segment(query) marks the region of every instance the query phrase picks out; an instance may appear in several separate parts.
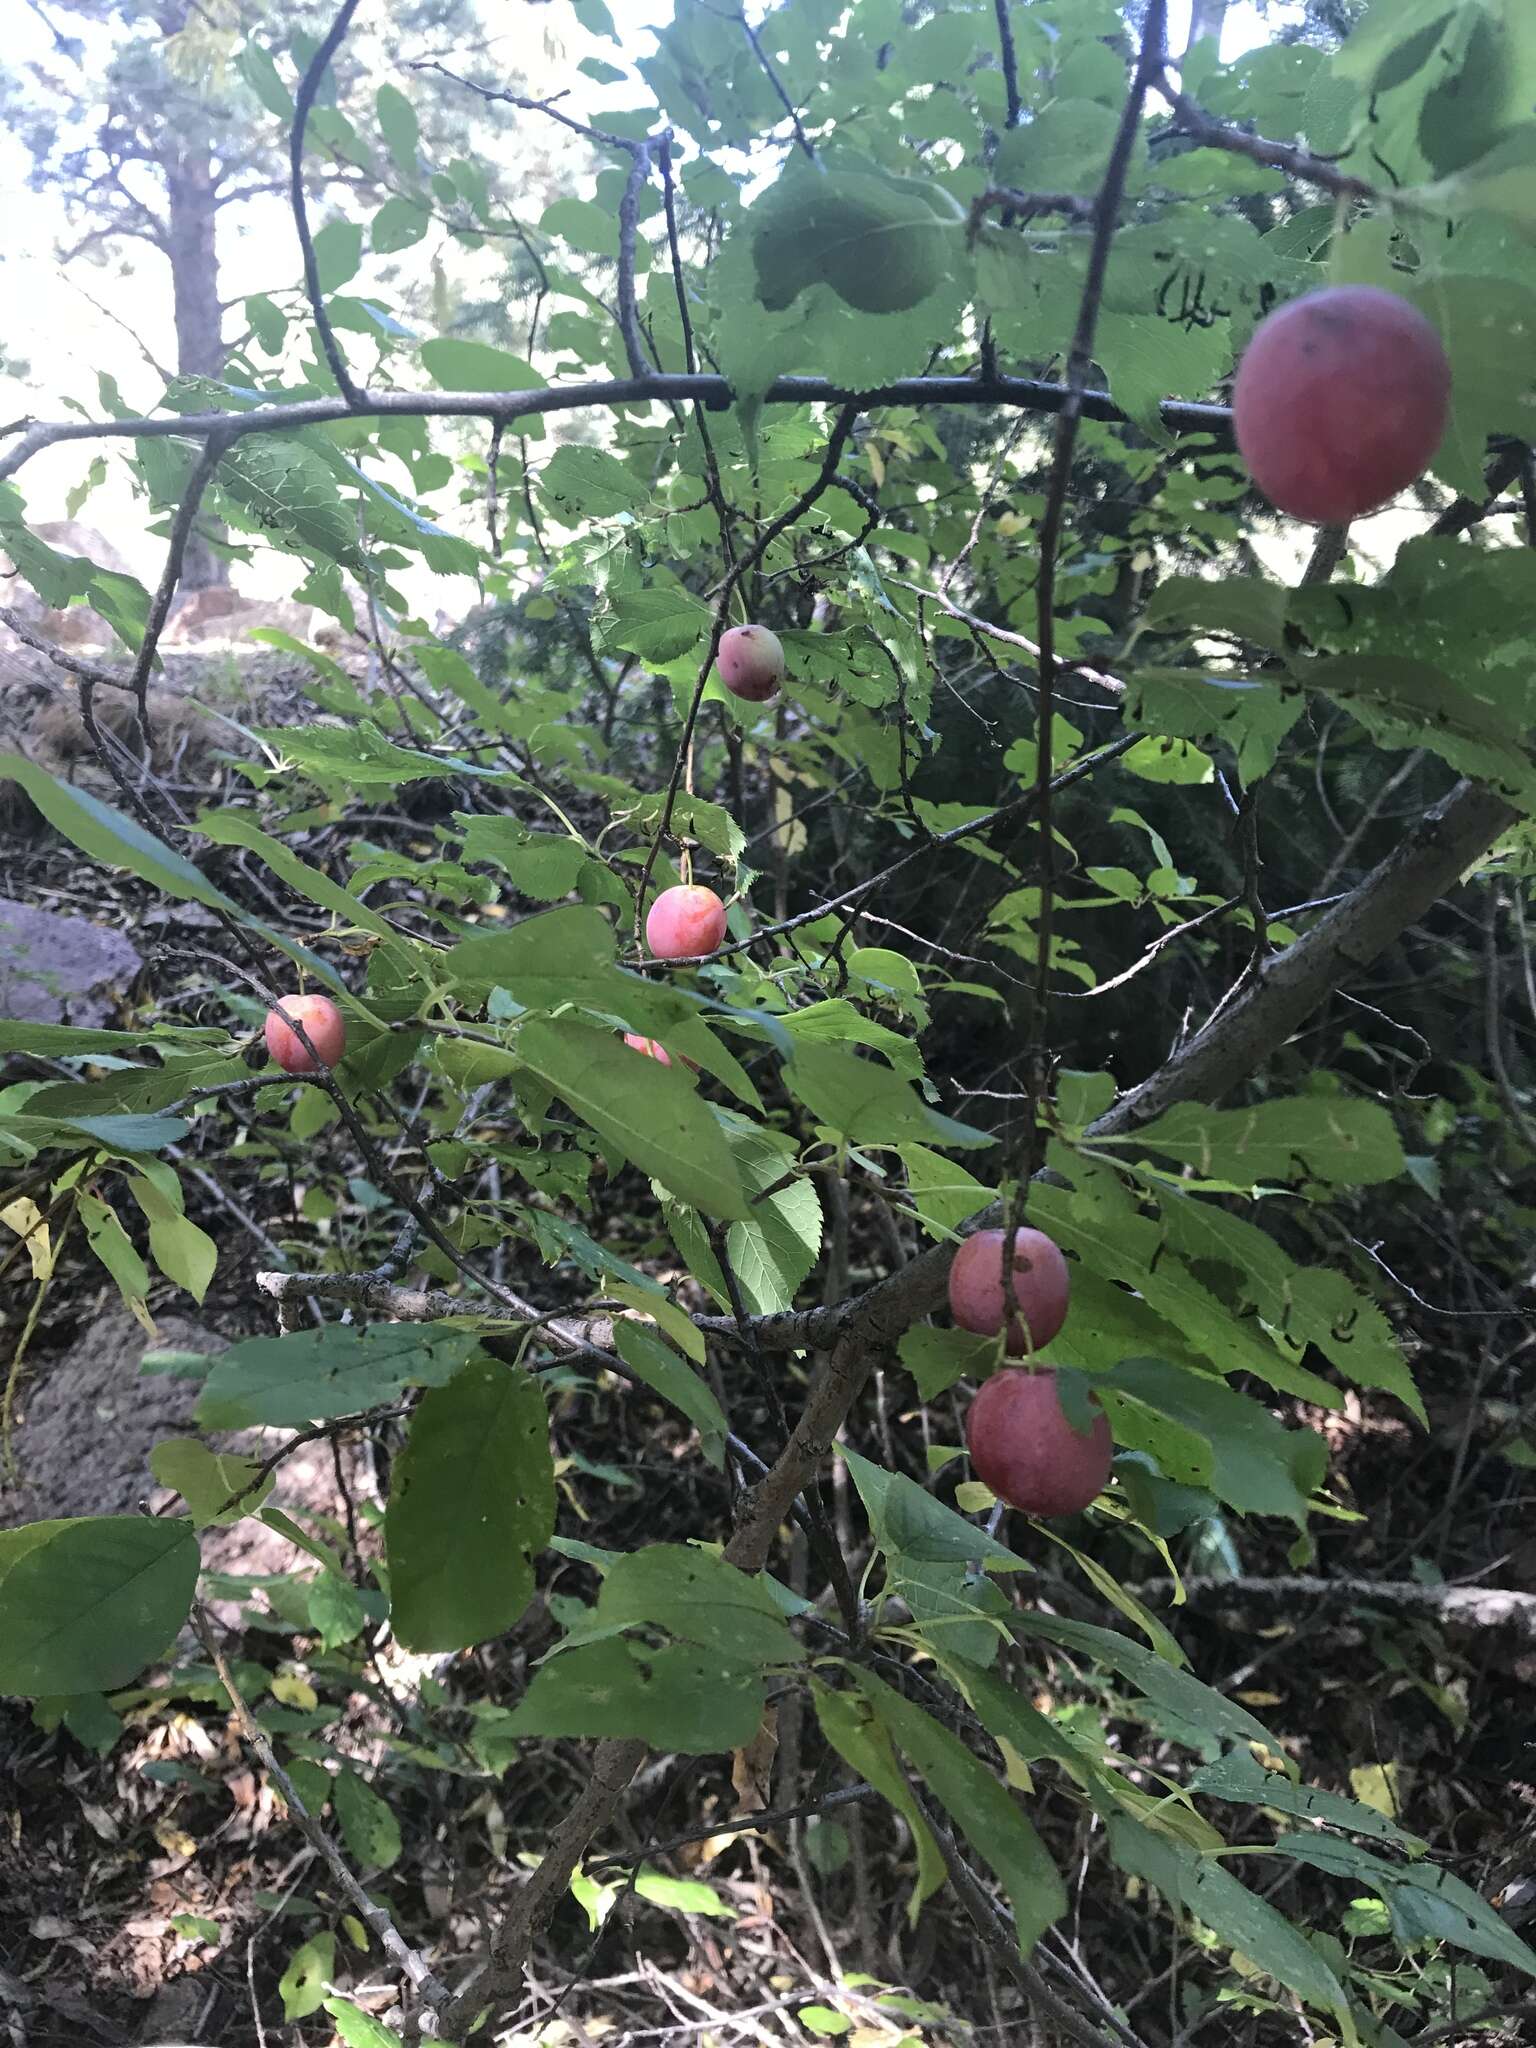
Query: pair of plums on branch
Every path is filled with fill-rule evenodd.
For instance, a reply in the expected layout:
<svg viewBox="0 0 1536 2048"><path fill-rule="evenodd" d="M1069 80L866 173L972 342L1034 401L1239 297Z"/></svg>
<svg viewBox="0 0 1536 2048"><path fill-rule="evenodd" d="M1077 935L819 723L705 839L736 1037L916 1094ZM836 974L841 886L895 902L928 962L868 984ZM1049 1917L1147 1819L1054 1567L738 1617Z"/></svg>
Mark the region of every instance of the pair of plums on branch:
<svg viewBox="0 0 1536 2048"><path fill-rule="evenodd" d="M283 997L264 1019L264 1040L272 1059L289 1074L306 1075L338 1065L345 1052L346 1024L342 1012L330 998L319 994L300 994ZM662 891L653 903L646 922L647 942L657 959L684 961L711 953L722 943L726 928L726 910L718 894L705 886L684 884ZM672 1060L657 1041L626 1033L628 1044L669 1066Z"/></svg>
<svg viewBox="0 0 1536 2048"><path fill-rule="evenodd" d="M975 1473L1002 1502L1042 1518L1067 1515L1084 1509L1103 1490L1110 1473L1113 1443L1108 1421L1096 1407L1086 1432L1074 1429L1061 1404L1055 1371L1047 1366L1001 1367L979 1388L967 1415L967 1445ZM1009 1231L990 1229L977 1232L960 1245L949 1267L948 1300L957 1326L993 1338L1002 1333L1008 1357L1032 1357L1055 1338L1065 1322L1070 1298L1070 1271L1060 1248L1043 1231L1021 1226ZM1011 1282L1005 1283L1005 1261L1011 1237Z"/></svg>

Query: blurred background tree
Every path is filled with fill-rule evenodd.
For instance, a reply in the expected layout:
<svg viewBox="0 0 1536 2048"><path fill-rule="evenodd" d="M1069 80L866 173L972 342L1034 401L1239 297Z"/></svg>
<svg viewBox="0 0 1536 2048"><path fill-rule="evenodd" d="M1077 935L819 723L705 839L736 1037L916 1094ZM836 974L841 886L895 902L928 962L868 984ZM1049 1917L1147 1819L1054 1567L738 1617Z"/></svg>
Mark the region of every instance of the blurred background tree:
<svg viewBox="0 0 1536 2048"><path fill-rule="evenodd" d="M297 0L88 0L29 0L50 41L46 58L0 64L0 120L26 146L33 190L57 192L70 227L57 252L63 264L105 264L130 244L145 244L165 260L174 315L175 362L159 363L137 333L140 352L163 377L220 377L233 341L220 276L233 209L282 200L288 191L287 137L293 64L303 67L329 25L335 8ZM478 0L412 0L391 9L387 37L360 23L321 91L310 124L305 176L315 205L351 186L361 210L372 211L389 195L397 168L361 138L376 133L373 105L389 74L414 57L434 58L483 85L526 90L501 70ZM493 204L510 180L502 122L497 153L474 146L483 102L427 69L410 85L424 158L471 157L482 165ZM229 581L229 564L216 543L194 536L183 585L188 590ZM419 294L452 298L437 266ZM17 359L0 357L0 367L17 374ZM528 182L519 175L515 187L526 204ZM275 56L285 52L293 61L280 73Z"/></svg>

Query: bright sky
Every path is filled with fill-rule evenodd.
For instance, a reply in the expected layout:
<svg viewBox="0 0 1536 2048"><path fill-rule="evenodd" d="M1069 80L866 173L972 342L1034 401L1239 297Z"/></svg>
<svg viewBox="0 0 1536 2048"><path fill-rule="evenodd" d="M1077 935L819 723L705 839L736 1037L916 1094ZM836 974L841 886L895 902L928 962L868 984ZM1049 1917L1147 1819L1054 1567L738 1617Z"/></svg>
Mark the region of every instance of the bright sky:
<svg viewBox="0 0 1536 2048"><path fill-rule="evenodd" d="M31 192L26 185L27 155L19 141L0 133L0 213L10 229L0 256L0 303L5 309L5 347L32 367L25 382L0 375L0 418L58 417L69 398L95 408L97 368L111 367L129 403L151 407L161 387L134 340L162 363L174 359L168 271L144 243L123 242L102 266L86 260L60 267L52 252L68 234L62 207L53 195ZM221 223L221 286L226 299L292 284L297 268L291 223L284 203L273 199L230 210ZM629 84L600 88L575 71L582 55L616 59L614 45L589 39L563 10L540 10L546 24L542 48L531 48L524 19L506 41L508 56L535 92L573 85L575 105L592 109L634 101ZM107 534L139 575L153 582L164 544L142 533L143 521L125 480L110 476L78 513L82 520ZM67 493L84 475L91 456L78 444L35 457L18 481L37 520L63 518ZM63 67L36 12L11 0L6 7L6 59L18 68L36 60ZM653 46L647 23L665 18L667 0L610 0L611 10L632 54L645 55ZM1229 60L1271 34L1247 0L1237 0L1226 17L1222 54ZM239 582L252 595L285 594L295 580L292 562L273 560L270 570L239 572ZM1170 48L1181 49L1187 34L1191 0L1170 0Z"/></svg>

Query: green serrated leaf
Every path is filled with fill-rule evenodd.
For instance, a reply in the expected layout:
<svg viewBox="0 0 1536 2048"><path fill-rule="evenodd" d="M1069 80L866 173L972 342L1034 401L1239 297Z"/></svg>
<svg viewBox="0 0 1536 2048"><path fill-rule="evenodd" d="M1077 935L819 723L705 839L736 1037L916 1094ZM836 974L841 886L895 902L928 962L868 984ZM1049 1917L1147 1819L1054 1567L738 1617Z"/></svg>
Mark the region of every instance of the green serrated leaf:
<svg viewBox="0 0 1536 2048"><path fill-rule="evenodd" d="M1321 1096L1271 1100L1245 1109L1217 1110L1195 1103L1181 1103L1135 1131L1133 1142L1190 1164L1205 1178L1221 1178L1243 1185L1264 1181L1317 1180L1344 1185L1370 1185L1398 1177L1404 1170L1402 1147L1389 1113L1378 1104L1345 1097Z"/></svg>
<svg viewBox="0 0 1536 2048"><path fill-rule="evenodd" d="M660 1180L672 1193L709 1214L728 1220L750 1220L753 1212L737 1166L718 1123L688 1081L675 1069L648 1062L643 1086L637 1085L635 1055L618 1037L568 1019L557 1024L535 1017L523 1021L516 1038L519 1057L601 1136L616 1145L636 1166Z"/></svg>
<svg viewBox="0 0 1536 2048"><path fill-rule="evenodd" d="M1014 1930L1021 1953L1028 1954L1045 1931L1066 1910L1067 1894L1051 1857L1021 1809L988 1768L934 1718L896 1692L870 1671L854 1668L848 1674L926 1782L958 1831L997 1876L1013 1908Z"/></svg>

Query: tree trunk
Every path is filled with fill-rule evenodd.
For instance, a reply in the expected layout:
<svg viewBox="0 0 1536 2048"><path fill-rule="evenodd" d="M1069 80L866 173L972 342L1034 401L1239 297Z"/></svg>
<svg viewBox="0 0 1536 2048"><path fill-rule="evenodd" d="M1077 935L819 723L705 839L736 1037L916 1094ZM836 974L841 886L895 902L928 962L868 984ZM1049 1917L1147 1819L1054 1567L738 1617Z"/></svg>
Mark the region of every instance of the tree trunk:
<svg viewBox="0 0 1536 2048"><path fill-rule="evenodd" d="M1186 56L1201 39L1210 37L1219 45L1230 0L1193 0L1190 28L1185 51Z"/></svg>
<svg viewBox="0 0 1536 2048"><path fill-rule="evenodd" d="M172 270L178 374L219 377L224 361L216 240L218 202L209 156L205 150L178 158L167 166L168 220L167 250ZM194 590L229 583L228 563L211 547L200 531L194 531L187 546L181 588Z"/></svg>

